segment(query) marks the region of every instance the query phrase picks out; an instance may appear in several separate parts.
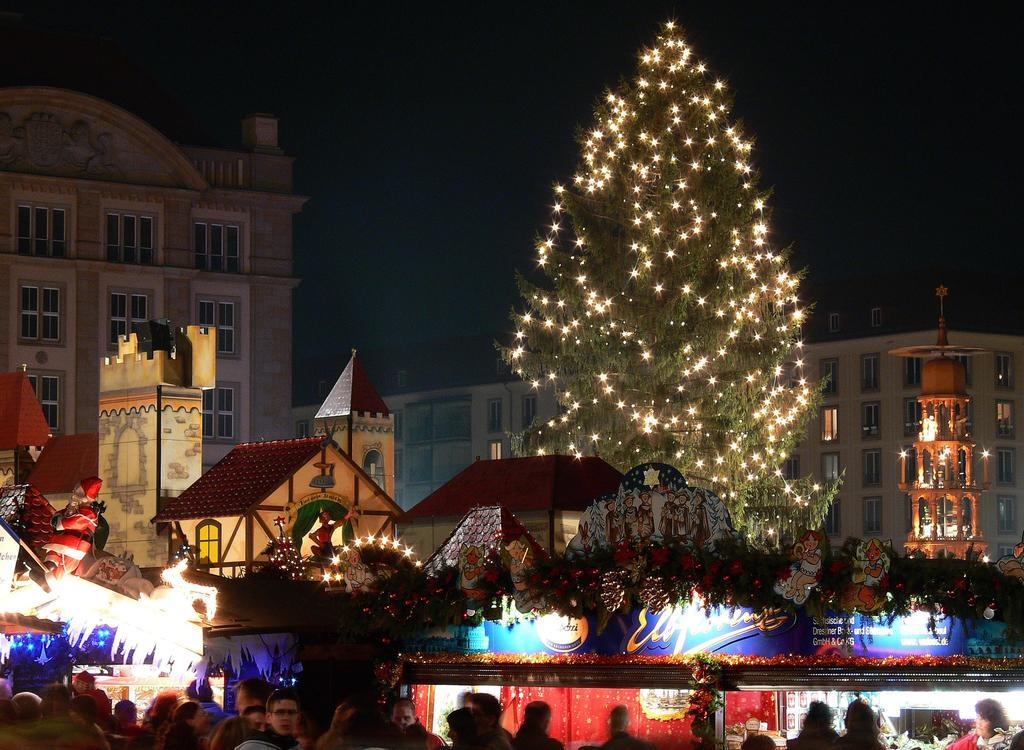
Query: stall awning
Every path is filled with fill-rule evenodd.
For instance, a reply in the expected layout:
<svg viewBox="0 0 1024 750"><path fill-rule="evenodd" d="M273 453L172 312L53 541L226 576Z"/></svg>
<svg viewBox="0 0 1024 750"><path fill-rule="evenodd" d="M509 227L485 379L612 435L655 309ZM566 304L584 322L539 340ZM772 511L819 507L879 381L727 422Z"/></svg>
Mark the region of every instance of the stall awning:
<svg viewBox="0 0 1024 750"><path fill-rule="evenodd" d="M923 658L917 665L906 659L866 659L854 657L844 664L838 660L829 664L765 664L754 658L748 665L734 658L722 665L717 685L724 690L904 690L953 690L1006 691L1018 689L1024 682L1024 659L995 659L954 657L946 659ZM624 660L617 657L588 657L584 662L561 659L538 662L524 655L521 661L505 655L410 654L403 665L402 681L407 684L486 685L512 685L542 687L578 687L688 689L693 688L692 667L685 662L666 659L661 663L654 659Z"/></svg>

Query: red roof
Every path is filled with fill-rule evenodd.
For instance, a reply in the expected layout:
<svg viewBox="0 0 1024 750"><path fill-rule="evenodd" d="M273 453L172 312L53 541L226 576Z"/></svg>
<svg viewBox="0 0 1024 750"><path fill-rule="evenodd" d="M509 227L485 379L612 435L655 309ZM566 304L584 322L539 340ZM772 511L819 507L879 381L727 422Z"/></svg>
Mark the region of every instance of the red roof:
<svg viewBox="0 0 1024 750"><path fill-rule="evenodd" d="M316 414L316 418L328 418L342 416L357 412L390 414L387 406L377 391L354 352L351 359Z"/></svg>
<svg viewBox="0 0 1024 750"><path fill-rule="evenodd" d="M298 439L239 444L179 496L169 501L153 520L164 521L242 515L273 492L289 477L320 451L323 443L322 436Z"/></svg>
<svg viewBox="0 0 1024 750"><path fill-rule="evenodd" d="M0 486L0 518L20 532L31 548L38 550L49 540L51 532L50 521L55 511L46 498L33 486L24 484Z"/></svg>
<svg viewBox="0 0 1024 750"><path fill-rule="evenodd" d="M25 372L0 373L0 449L11 449L21 446L44 446L49 439L50 429L37 398Z"/></svg>
<svg viewBox="0 0 1024 750"><path fill-rule="evenodd" d="M70 493L81 479L98 475L98 433L84 433L72 435L55 435L48 440L28 479L29 483L44 494Z"/></svg>
<svg viewBox="0 0 1024 750"><path fill-rule="evenodd" d="M476 506L499 505L517 512L541 510L585 510L598 495L617 490L623 475L598 457L577 458L551 455L508 459L476 461L404 514L401 521L432 516L460 516Z"/></svg>
<svg viewBox="0 0 1024 750"><path fill-rule="evenodd" d="M475 507L467 513L448 537L431 556L425 564L424 569L427 573L434 573L446 567L457 567L462 549L467 545L478 546L486 554L506 543L522 537L531 548L535 557L545 557L546 553L529 532L509 509L504 507Z"/></svg>

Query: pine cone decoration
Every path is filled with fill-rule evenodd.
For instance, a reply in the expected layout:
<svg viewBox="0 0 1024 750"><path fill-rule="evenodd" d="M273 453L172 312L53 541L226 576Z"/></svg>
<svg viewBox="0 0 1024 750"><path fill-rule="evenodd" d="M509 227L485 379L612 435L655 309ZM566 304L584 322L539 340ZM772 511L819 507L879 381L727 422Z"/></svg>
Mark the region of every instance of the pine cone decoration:
<svg viewBox="0 0 1024 750"><path fill-rule="evenodd" d="M602 586L600 594L602 602L609 612L615 612L622 608L625 603L625 595L624 572L615 570L605 572L602 577Z"/></svg>
<svg viewBox="0 0 1024 750"><path fill-rule="evenodd" d="M639 590L639 596L646 608L652 612L659 612L669 607L671 602L671 594L665 584L664 579L660 576L649 576L644 581Z"/></svg>

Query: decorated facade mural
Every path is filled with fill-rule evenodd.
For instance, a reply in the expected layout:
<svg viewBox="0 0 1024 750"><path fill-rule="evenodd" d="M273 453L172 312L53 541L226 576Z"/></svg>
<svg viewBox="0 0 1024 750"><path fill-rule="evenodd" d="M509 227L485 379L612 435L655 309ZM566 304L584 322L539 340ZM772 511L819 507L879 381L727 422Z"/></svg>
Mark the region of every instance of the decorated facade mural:
<svg viewBox="0 0 1024 750"><path fill-rule="evenodd" d="M736 534L727 510L719 498L710 490L689 486L678 470L666 464L649 463L635 467L624 476L617 492L602 495L585 511L580 519L577 536L569 542L567 553L588 553L603 547L613 547L619 543L645 541L667 543L686 540L700 547L711 548L719 539L734 538Z"/></svg>

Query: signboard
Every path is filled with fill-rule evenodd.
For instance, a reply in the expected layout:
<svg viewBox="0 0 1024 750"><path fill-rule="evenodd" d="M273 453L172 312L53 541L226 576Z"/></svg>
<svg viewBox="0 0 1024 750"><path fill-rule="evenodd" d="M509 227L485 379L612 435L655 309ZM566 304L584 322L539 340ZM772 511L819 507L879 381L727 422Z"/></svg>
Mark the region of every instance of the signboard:
<svg viewBox="0 0 1024 750"><path fill-rule="evenodd" d="M830 615L818 620L781 610L758 613L745 609L733 610L714 608L707 612L700 605L692 604L656 612L640 610L614 616L600 633L593 618L579 619L549 615L509 626L489 621L482 626L484 638L477 639L474 647L494 653L522 653L668 656L701 653L760 656L839 654L873 657L919 655L944 656L965 655L1018 657L1022 649L1008 646L1003 636L1004 624L988 621L969 625L957 620L938 618L933 631L928 628L928 613L921 612L892 620L855 615Z"/></svg>
<svg viewBox="0 0 1024 750"><path fill-rule="evenodd" d="M20 545L18 537L2 518L0 521L0 595L6 594L12 587Z"/></svg>

